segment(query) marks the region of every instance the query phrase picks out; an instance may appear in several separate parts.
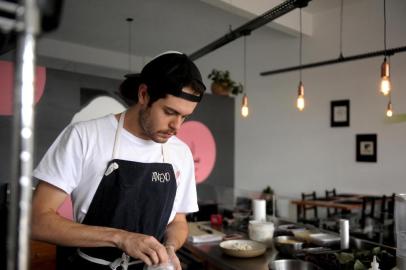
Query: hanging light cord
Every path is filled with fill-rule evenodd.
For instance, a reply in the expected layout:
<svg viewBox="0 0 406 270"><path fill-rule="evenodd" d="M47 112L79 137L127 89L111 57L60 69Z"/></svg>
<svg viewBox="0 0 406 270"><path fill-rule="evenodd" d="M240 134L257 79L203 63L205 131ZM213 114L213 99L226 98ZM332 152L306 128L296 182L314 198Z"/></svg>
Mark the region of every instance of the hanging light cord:
<svg viewBox="0 0 406 270"><path fill-rule="evenodd" d="M244 79L243 77L244 81L244 91L246 94L246 88L247 90L246 85L246 34L244 37L244 56L243 54L244 58Z"/></svg>
<svg viewBox="0 0 406 270"><path fill-rule="evenodd" d="M345 1L341 0L340 17L340 53L339 58L342 59L343 57L342 41L343 37L342 39L343 33L343 2Z"/></svg>
<svg viewBox="0 0 406 270"><path fill-rule="evenodd" d="M133 72L132 71L132 65L131 61L132 51L132 23L133 19L131 18L127 18L126 20L128 23L128 34L129 38L128 43L128 52L129 56L128 63L129 73Z"/></svg>
<svg viewBox="0 0 406 270"><path fill-rule="evenodd" d="M300 8L300 35L299 52L299 58L300 74L300 82L302 82L302 67L301 69L302 63L302 34L303 36L302 31L302 8Z"/></svg>
<svg viewBox="0 0 406 270"><path fill-rule="evenodd" d="M384 0L384 44L385 58L386 56L387 47L386 40L386 0Z"/></svg>

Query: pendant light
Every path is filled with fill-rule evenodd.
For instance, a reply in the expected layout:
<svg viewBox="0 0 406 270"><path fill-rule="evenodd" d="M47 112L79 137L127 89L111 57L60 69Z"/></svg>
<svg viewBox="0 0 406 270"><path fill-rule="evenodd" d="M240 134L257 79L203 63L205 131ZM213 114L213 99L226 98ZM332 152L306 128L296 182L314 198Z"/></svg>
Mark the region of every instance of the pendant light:
<svg viewBox="0 0 406 270"><path fill-rule="evenodd" d="M244 35L244 94L242 100L241 114L244 118L248 117L249 113L248 101L248 97L246 93L246 55L246 35Z"/></svg>
<svg viewBox="0 0 406 270"><path fill-rule="evenodd" d="M389 99L386 112L386 116L388 117L392 117L393 115L393 111L391 99L391 93L389 93Z"/></svg>
<svg viewBox="0 0 406 270"><path fill-rule="evenodd" d="M299 73L300 75L300 80L298 88L298 94L297 98L296 105L299 110L299 111L303 111L305 107L304 90L304 86L302 80L302 69L300 68ZM299 11L300 17L300 35L299 54L299 59L300 67L302 66L302 8L300 8L300 13Z"/></svg>
<svg viewBox="0 0 406 270"><path fill-rule="evenodd" d="M388 95L391 90L390 71L389 56L387 60L386 32L386 0L384 0L384 49L385 53L384 60L381 66L381 74L380 91L384 96Z"/></svg>
<svg viewBox="0 0 406 270"><path fill-rule="evenodd" d="M132 54L132 26L133 18L130 18L130 17L125 20L128 22L128 38L129 36L128 43L128 73L131 74L132 72L132 60L131 62Z"/></svg>

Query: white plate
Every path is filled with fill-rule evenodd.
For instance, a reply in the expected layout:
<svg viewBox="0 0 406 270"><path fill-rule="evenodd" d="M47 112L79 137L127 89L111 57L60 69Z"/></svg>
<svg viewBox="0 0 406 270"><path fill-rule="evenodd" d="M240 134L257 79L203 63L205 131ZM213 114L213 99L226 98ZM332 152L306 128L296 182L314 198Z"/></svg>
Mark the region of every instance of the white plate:
<svg viewBox="0 0 406 270"><path fill-rule="evenodd" d="M255 257L263 254L266 250L266 246L263 244L255 241L249 240L227 240L229 241L224 241L219 244L220 247L223 252L228 255L236 257L246 258Z"/></svg>

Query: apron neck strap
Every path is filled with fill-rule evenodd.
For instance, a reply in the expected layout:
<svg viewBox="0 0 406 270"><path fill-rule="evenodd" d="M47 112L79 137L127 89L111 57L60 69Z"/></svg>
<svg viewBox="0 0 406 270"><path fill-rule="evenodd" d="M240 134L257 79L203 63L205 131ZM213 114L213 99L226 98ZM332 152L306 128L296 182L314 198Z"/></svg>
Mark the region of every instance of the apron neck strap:
<svg viewBox="0 0 406 270"><path fill-rule="evenodd" d="M120 146L120 142L121 132L123 128L124 124L125 115L125 111L123 112L122 112L119 119L118 124L115 135L115 139L114 143L113 150L112 158L113 160L118 158L118 153ZM170 158L169 156L168 149L166 145L167 144L161 144L161 151L164 163L169 163Z"/></svg>
<svg viewBox="0 0 406 270"><path fill-rule="evenodd" d="M164 143L165 144L161 144L161 150L163 159L163 163L170 163L170 158L168 148L166 144Z"/></svg>
<svg viewBox="0 0 406 270"><path fill-rule="evenodd" d="M121 132L123 128L125 115L125 111L121 113L116 131L115 135L115 139L113 149L112 159L116 159L118 157L118 153L120 145L120 140Z"/></svg>

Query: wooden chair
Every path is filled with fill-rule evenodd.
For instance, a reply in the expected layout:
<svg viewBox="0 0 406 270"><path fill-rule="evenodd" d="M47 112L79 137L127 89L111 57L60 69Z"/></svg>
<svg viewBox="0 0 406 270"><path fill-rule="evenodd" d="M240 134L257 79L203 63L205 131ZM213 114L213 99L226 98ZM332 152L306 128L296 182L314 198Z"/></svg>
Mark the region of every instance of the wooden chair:
<svg viewBox="0 0 406 270"><path fill-rule="evenodd" d="M356 237L363 238L381 243L394 243L394 205L395 195L393 194L390 196L367 196L363 197L363 203L361 213L361 217L359 223L359 229L355 231Z"/></svg>
<svg viewBox="0 0 406 270"><path fill-rule="evenodd" d="M393 221L394 219L394 215L395 197L395 193L394 193L390 196L383 195L382 198L382 200L380 206L380 211L379 222L383 224L386 222L384 221Z"/></svg>
<svg viewBox="0 0 406 270"><path fill-rule="evenodd" d="M338 212L337 208L327 208L327 218L331 218L337 216ZM337 196L335 187L334 189L330 190L331 191L327 190L325 191L325 195L326 199L333 198Z"/></svg>
<svg viewBox="0 0 406 270"><path fill-rule="evenodd" d="M368 218L374 221L378 219L375 212L375 208L376 200L380 197L372 196L364 196L362 199L362 206L360 222L360 229L363 230L365 229L366 223L367 218Z"/></svg>
<svg viewBox="0 0 406 270"><path fill-rule="evenodd" d="M383 195L380 203L379 224L378 222L379 228L379 243L387 244L388 245L395 244L395 192L389 196Z"/></svg>
<svg viewBox="0 0 406 270"><path fill-rule="evenodd" d="M319 226L318 210L316 206L298 205L297 210L297 221L303 223L308 223L313 225L317 227ZM302 200L316 200L317 198L316 193L314 190L313 192L308 194L304 193L301 193L301 196ZM308 218L306 213L310 211L313 212L313 218Z"/></svg>

